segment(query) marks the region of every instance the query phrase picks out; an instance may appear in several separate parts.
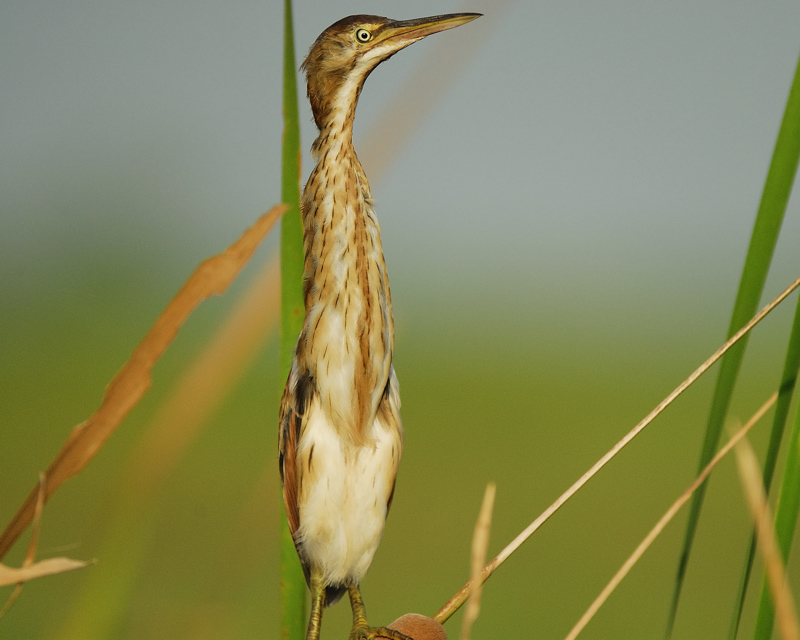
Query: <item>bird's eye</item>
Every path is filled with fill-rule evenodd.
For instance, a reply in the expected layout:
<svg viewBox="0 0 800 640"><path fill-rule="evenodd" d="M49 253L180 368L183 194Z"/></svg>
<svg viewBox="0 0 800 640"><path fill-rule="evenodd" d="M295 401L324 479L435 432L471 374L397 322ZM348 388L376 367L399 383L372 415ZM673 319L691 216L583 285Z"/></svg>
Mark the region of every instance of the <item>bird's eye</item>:
<svg viewBox="0 0 800 640"><path fill-rule="evenodd" d="M358 29L356 32L356 38L359 42L364 43L369 42L372 38L372 34L368 31L364 29Z"/></svg>

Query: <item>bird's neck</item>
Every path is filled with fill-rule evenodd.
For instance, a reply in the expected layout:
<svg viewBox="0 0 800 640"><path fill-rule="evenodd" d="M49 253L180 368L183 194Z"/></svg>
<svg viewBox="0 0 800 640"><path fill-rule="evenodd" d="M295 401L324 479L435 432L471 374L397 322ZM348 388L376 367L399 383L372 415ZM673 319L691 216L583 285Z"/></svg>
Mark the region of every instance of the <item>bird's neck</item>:
<svg viewBox="0 0 800 640"><path fill-rule="evenodd" d="M308 280L313 281L320 278L322 271L317 267L328 264L329 260L349 261L358 255L368 255L382 265L383 259L379 225L373 209L373 203L368 181L352 143L352 116L346 117L334 112L312 146L312 154L316 162L303 192L302 201L305 259L305 275Z"/></svg>
<svg viewBox="0 0 800 640"><path fill-rule="evenodd" d="M316 164L305 187L302 200L305 258L304 272L306 317L298 351L315 380L324 407L337 427L348 432L356 442L364 442L388 380L393 344L393 326L390 291L383 254L379 227L366 177L352 145L352 119L346 113L322 129L314 147Z"/></svg>

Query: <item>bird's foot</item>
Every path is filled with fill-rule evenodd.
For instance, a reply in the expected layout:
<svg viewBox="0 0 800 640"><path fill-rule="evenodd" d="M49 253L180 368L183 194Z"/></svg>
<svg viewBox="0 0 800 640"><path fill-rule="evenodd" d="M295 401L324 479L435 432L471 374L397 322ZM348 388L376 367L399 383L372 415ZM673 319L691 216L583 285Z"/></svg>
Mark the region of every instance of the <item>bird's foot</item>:
<svg viewBox="0 0 800 640"><path fill-rule="evenodd" d="M353 628L349 636L349 640L374 640L386 638L392 640L414 640L406 635L387 627L371 627L364 625L360 625Z"/></svg>

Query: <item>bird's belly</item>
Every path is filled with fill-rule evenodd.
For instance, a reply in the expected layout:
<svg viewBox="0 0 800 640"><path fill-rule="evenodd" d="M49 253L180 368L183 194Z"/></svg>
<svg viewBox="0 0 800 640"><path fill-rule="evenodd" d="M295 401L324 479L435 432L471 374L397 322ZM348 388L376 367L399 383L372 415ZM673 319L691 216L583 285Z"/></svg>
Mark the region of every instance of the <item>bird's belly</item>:
<svg viewBox="0 0 800 640"><path fill-rule="evenodd" d="M322 573L325 585L356 585L367 571L382 536L390 496L392 492L402 445L400 433L376 419L372 425L370 441L361 446L349 444L339 435L315 400L309 408L308 422L299 441L297 461L302 475L299 497L299 527L297 539L307 562Z"/></svg>
<svg viewBox="0 0 800 640"><path fill-rule="evenodd" d="M356 404L354 396L356 374L361 356L355 329L358 325L356 304L347 309L317 302L308 313L307 325L314 327L310 340L311 349L310 358L315 366L313 372L317 387L329 411L337 416L340 420L352 422L353 409Z"/></svg>
<svg viewBox="0 0 800 640"><path fill-rule="evenodd" d="M336 426L350 430L350 435L359 437L367 422L375 413L386 384L391 364L391 337L386 318L391 316L389 309L383 309L380 296L367 299L358 291L350 291L344 286L333 299L347 302L336 304L332 300L320 298L308 311L304 333L308 338L308 359L311 373L324 408Z"/></svg>

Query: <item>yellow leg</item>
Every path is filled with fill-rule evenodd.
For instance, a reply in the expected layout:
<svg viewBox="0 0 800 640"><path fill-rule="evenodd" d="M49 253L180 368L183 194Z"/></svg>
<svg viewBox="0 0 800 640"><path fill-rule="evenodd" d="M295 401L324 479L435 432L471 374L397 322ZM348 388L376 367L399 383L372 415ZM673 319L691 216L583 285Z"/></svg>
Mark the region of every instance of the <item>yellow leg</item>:
<svg viewBox="0 0 800 640"><path fill-rule="evenodd" d="M310 581L310 585L312 597L312 604L307 633L306 640L319 640L321 627L322 614L325 598L325 588L323 584L321 575L312 572Z"/></svg>
<svg viewBox="0 0 800 640"><path fill-rule="evenodd" d="M370 627L367 622L365 609L361 595L358 586L350 586L348 589L353 615L353 627L350 635L349 640L372 640L375 638L388 638L392 640L414 640L401 633L386 627Z"/></svg>

